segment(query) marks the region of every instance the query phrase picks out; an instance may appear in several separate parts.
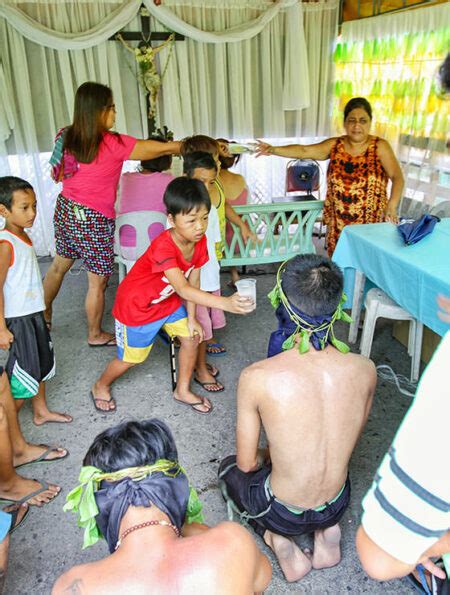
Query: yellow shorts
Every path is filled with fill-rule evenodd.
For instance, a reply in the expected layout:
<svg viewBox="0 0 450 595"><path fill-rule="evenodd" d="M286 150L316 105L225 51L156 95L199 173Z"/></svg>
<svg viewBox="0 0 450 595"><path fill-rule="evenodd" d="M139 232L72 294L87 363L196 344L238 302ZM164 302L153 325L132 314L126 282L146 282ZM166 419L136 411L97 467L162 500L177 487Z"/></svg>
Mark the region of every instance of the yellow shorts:
<svg viewBox="0 0 450 595"><path fill-rule="evenodd" d="M145 361L149 354L160 330L162 329L171 337L189 337L190 333L188 327L186 310L184 306L180 306L177 310L167 317L152 322L145 325L137 326L128 326L116 320L115 325L115 330L117 346L117 358L128 363L141 363Z"/></svg>

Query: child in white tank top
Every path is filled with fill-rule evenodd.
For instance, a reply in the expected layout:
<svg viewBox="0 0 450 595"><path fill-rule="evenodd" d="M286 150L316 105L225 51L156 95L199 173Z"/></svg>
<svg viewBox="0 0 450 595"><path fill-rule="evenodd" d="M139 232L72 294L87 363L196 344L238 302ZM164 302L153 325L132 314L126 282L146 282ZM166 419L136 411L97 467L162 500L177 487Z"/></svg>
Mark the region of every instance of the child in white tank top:
<svg viewBox="0 0 450 595"><path fill-rule="evenodd" d="M45 382L55 374L55 365L53 349L50 335L43 316L45 305L40 271L31 240L24 230L32 226L36 216L36 199L34 191L29 183L19 178L9 176L0 178L0 214L5 220L5 228L0 231L0 349L10 350L6 368L10 381L12 394L16 402L16 409L20 409L26 399L32 398L33 420L36 425L41 425L47 422L67 423L72 421L72 417L66 414L51 411L47 408L45 393Z"/></svg>

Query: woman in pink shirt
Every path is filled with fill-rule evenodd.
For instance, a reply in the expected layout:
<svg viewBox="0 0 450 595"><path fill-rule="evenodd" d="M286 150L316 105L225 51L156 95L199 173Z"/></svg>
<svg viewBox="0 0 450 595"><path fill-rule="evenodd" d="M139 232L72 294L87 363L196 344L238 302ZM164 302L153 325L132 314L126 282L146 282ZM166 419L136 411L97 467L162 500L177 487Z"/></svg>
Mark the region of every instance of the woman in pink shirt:
<svg viewBox="0 0 450 595"><path fill-rule="evenodd" d="M164 193L168 185L175 177L169 173L163 173L171 167L172 155L165 155L149 160L142 160L140 170L136 172L128 172L123 174L120 181L120 197L117 209L117 215L138 211L157 211L165 214L166 210L163 201ZM125 225L121 227L119 239L123 254L130 253L130 258L134 260L136 242L135 231L131 226ZM164 229L163 225L154 223L149 230L149 235L152 242ZM169 139L161 135L152 135L151 140L167 143Z"/></svg>
<svg viewBox="0 0 450 595"><path fill-rule="evenodd" d="M123 163L127 159L145 160L180 152L180 142L163 143L152 140L139 140L127 135L109 132L114 127L116 111L111 90L107 86L87 81L78 88L75 98L73 123L58 135L52 160L58 159L58 181L62 180L62 190L57 199L54 218L56 246L56 255L44 279L44 288L46 308L45 315L47 323L51 326L52 304L58 293L65 275L78 257L84 261L88 279L88 289L85 303L88 325L88 344L92 346L115 346L114 335L103 330L101 326L104 309L104 295L108 279L113 270L114 256L114 229L116 193ZM58 141L61 137L60 150L58 155Z"/></svg>

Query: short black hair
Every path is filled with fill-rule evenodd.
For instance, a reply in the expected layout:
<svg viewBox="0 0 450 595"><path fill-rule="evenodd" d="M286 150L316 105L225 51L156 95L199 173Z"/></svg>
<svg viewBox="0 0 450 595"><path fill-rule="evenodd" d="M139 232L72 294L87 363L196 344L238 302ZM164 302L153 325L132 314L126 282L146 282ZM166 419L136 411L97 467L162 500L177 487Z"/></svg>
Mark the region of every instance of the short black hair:
<svg viewBox="0 0 450 595"><path fill-rule="evenodd" d="M197 210L204 205L209 213L211 208L211 204L209 196L204 184L198 180L188 178L183 176L176 178L169 183L164 194L163 200L166 207L167 215L171 215L174 217L179 214L187 214L193 210Z"/></svg>
<svg viewBox="0 0 450 595"><path fill-rule="evenodd" d="M143 170L154 172L162 172L167 170L171 167L172 161L172 155L164 155L153 159L141 160L141 166ZM166 137L160 135L154 134L149 137L149 140L153 140L166 143L169 141Z"/></svg>
<svg viewBox="0 0 450 595"><path fill-rule="evenodd" d="M88 450L83 462L84 466L93 466L105 472L114 472L126 468L150 465L161 459L166 459L175 462L179 459L173 436L168 426L161 420L154 418L149 420L137 421L126 421L104 431L97 436Z"/></svg>
<svg viewBox="0 0 450 595"><path fill-rule="evenodd" d="M190 179L194 174L194 170L198 168L202 168L208 170L213 170L217 172L217 164L212 155L213 154L203 151L195 151L185 155L183 161L183 173L187 175Z"/></svg>
<svg viewBox="0 0 450 595"><path fill-rule="evenodd" d="M304 254L295 257L288 261L282 276L281 285L284 293L291 304L309 316L324 316L334 313L341 299L343 288L343 274L339 267L327 257L314 254Z"/></svg>
<svg viewBox="0 0 450 595"><path fill-rule="evenodd" d="M22 190L22 191L33 190L33 188L31 184L25 180L17 177L11 176L0 177L0 204L4 205L8 210L11 210L12 201L14 192Z"/></svg>
<svg viewBox="0 0 450 595"><path fill-rule="evenodd" d="M344 111L344 123L347 118L350 112L358 108L363 109L368 115L372 121L372 108L368 100L364 98L360 97L356 97L349 100L345 106Z"/></svg>

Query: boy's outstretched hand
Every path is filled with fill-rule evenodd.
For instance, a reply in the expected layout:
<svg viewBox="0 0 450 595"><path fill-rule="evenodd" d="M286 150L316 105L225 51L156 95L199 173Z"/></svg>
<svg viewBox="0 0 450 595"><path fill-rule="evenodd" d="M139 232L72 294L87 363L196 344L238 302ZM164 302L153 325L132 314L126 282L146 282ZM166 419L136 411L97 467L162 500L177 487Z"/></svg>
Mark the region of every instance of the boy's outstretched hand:
<svg viewBox="0 0 450 595"><path fill-rule="evenodd" d="M230 303L230 307L227 311L237 314L247 314L253 311L256 307L255 302L249 297L244 297L239 295L239 293L236 293L231 296L225 299Z"/></svg>
<svg viewBox="0 0 450 595"><path fill-rule="evenodd" d="M5 329L0 330L0 349L8 350L13 342L14 340L14 336L7 328L3 328Z"/></svg>

